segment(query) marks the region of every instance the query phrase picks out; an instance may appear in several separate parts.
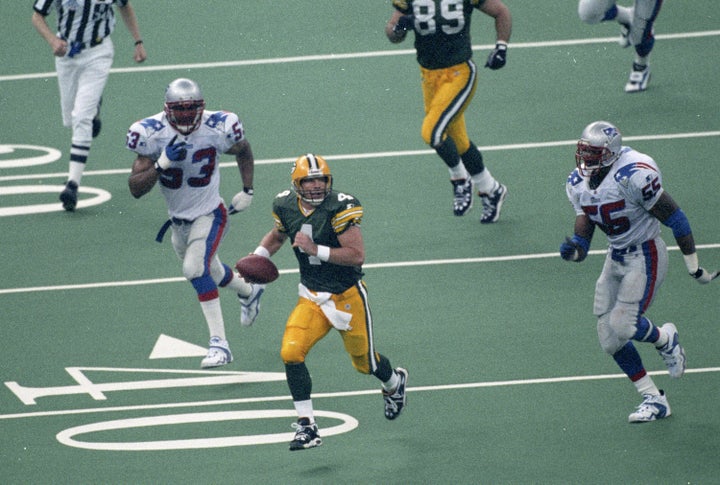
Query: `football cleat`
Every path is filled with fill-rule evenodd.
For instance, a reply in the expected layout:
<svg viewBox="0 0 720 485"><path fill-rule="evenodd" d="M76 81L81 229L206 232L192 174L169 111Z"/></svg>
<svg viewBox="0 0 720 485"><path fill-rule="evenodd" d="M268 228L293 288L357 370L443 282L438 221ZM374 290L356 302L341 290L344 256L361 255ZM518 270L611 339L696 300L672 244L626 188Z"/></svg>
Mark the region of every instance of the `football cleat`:
<svg viewBox="0 0 720 485"><path fill-rule="evenodd" d="M227 341L215 336L210 339L208 353L201 363L201 368L209 368L222 366L230 363L234 360Z"/></svg>
<svg viewBox="0 0 720 485"><path fill-rule="evenodd" d="M68 181L66 185L64 190L60 194L59 198L62 203L64 210L69 211L74 211L77 204L78 197L77 195L78 189L78 185L73 181Z"/></svg>
<svg viewBox="0 0 720 485"><path fill-rule="evenodd" d="M631 413L628 417L628 421L631 423L637 423L648 422L669 417L671 414L671 410L666 396L663 390L660 390L660 395L653 395L647 394L643 395L643 401L637 408L635 412Z"/></svg>
<svg viewBox="0 0 720 485"><path fill-rule="evenodd" d="M252 326L260 310L260 300L265 288L265 284L251 284L251 292L249 296L244 297L239 294L238 295L241 305L241 326Z"/></svg>
<svg viewBox="0 0 720 485"><path fill-rule="evenodd" d="M679 343L678 333L675 325L671 323L665 323L660 329L669 335L669 341L663 347L656 349L667 366L670 377L679 378L683 375L686 368L686 356L683 348Z"/></svg>
<svg viewBox="0 0 720 485"><path fill-rule="evenodd" d="M293 423L291 426L296 430L295 435L289 446L290 451L302 450L317 447L323 444L319 435L317 425L314 423L311 424L309 418L300 418L297 423Z"/></svg>
<svg viewBox="0 0 720 485"><path fill-rule="evenodd" d="M454 216L463 216L473 207L473 191L472 182L470 178L465 179L451 180L453 187L454 198L453 205Z"/></svg>
<svg viewBox="0 0 720 485"><path fill-rule="evenodd" d="M385 404L384 414L387 419L392 420L398 417L401 412L406 405L406 387L408 376L408 370L399 367L394 370L399 376L400 380L395 390L393 391L382 391Z"/></svg>
<svg viewBox="0 0 720 485"><path fill-rule="evenodd" d="M497 184L500 186L491 194L484 194L478 193L483 205L483 213L480 222L485 224L488 223L493 223L497 221L500 215L501 208L507 194L507 188L502 184Z"/></svg>
<svg viewBox="0 0 720 485"><path fill-rule="evenodd" d="M642 66L635 63L633 63L633 67L629 79L624 88L625 92L640 92L646 90L651 76L651 70L649 65Z"/></svg>

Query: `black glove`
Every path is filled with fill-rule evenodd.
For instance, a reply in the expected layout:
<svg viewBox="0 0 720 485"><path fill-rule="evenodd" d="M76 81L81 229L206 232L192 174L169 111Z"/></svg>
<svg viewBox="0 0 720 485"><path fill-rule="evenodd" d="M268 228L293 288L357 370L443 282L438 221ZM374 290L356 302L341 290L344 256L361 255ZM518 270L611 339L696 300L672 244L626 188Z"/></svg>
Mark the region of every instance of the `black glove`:
<svg viewBox="0 0 720 485"><path fill-rule="evenodd" d="M503 42L497 42L495 47L493 51L489 54L488 59L485 66L493 70L496 70L501 68L505 65L507 56L507 44Z"/></svg>
<svg viewBox="0 0 720 485"><path fill-rule="evenodd" d="M397 34L404 33L414 28L414 15L402 15L398 20L396 24L393 28L393 32Z"/></svg>

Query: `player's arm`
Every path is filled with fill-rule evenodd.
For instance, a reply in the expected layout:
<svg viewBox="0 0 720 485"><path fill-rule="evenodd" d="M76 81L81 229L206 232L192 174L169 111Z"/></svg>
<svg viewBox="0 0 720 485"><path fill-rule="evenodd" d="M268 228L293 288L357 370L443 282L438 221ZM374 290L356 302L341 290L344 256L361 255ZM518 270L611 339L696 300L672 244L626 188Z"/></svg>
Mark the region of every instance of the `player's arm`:
<svg viewBox="0 0 720 485"><path fill-rule="evenodd" d="M147 57L140 33L137 18L134 9L129 2L124 6L118 6L122 19L135 42L134 60L139 63L144 61Z"/></svg>
<svg viewBox="0 0 720 485"><path fill-rule="evenodd" d="M247 139L243 138L232 146L226 153L234 155L243 183L243 190L235 195L232 200L229 211L232 214L243 211L250 206L254 193L253 182L254 184L254 158L251 146Z"/></svg>
<svg viewBox="0 0 720 485"><path fill-rule="evenodd" d="M34 10L31 20L34 27L50 46L53 52L53 56L62 57L67 53L67 42L64 40L56 36L50 29L46 21L46 17Z"/></svg>
<svg viewBox="0 0 720 485"><path fill-rule="evenodd" d="M254 252L254 254L258 254L266 257L270 257L276 253L282 246L288 237L286 233L282 232L275 227L267 233L262 239L259 245Z"/></svg>
<svg viewBox="0 0 720 485"><path fill-rule="evenodd" d="M134 198L139 198L151 191L159 177L159 172L156 168L153 160L147 157L139 155L134 162L131 171L128 181L129 189Z"/></svg>
<svg viewBox="0 0 720 485"><path fill-rule="evenodd" d="M560 254L563 259L570 261L582 262L587 256L594 231L595 226L591 221L588 216L584 214L576 215L574 227L574 233L572 238L566 238L565 242L560 245Z"/></svg>
<svg viewBox="0 0 720 485"><path fill-rule="evenodd" d="M385 31L387 38L393 43L401 43L406 37L408 30L413 29L414 20L412 15L406 15L395 9L391 17L386 24Z"/></svg>
<svg viewBox="0 0 720 485"><path fill-rule="evenodd" d="M298 247L308 254L317 257L322 261L330 262L334 264L346 266L361 266L364 262L365 257L364 244L360 227L356 225L351 225L343 233L338 235L338 240L341 247L333 248L317 244L306 234L299 232L295 235L293 247Z"/></svg>
<svg viewBox="0 0 720 485"><path fill-rule="evenodd" d="M504 43L506 46L510 39L512 28L512 19L510 11L506 5L500 0L487 0L478 8L485 14L493 18L495 22L496 38L496 43Z"/></svg>
<svg viewBox="0 0 720 485"><path fill-rule="evenodd" d="M689 273L700 283L707 283L718 276L718 271L714 272L710 272L700 267L693 236L688 219L682 210L674 200L667 192L663 192L658 199L649 212L663 224L673 230L673 235L681 251Z"/></svg>

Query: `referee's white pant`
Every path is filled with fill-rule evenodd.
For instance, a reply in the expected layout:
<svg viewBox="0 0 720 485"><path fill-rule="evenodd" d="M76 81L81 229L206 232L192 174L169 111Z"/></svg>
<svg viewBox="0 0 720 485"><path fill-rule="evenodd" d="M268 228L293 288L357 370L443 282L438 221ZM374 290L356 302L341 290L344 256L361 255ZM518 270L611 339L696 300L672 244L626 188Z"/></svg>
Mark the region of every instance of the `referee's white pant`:
<svg viewBox="0 0 720 485"><path fill-rule="evenodd" d="M84 49L73 57L56 57L55 61L59 87L63 122L64 126L72 128L72 144L78 146L89 147L92 139L92 120L96 115L98 105L108 78L114 55L114 47L110 37L106 37L101 44L94 47Z"/></svg>

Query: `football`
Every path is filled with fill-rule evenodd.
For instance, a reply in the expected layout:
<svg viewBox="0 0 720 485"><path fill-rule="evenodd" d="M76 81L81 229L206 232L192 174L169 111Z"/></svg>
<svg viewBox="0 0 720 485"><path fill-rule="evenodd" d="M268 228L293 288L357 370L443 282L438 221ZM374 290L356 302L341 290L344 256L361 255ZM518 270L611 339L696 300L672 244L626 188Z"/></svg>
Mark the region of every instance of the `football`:
<svg viewBox="0 0 720 485"><path fill-rule="evenodd" d="M279 272L276 266L269 258L255 254L251 254L238 260L235 266L241 277L250 283L265 284L275 281L279 276Z"/></svg>

